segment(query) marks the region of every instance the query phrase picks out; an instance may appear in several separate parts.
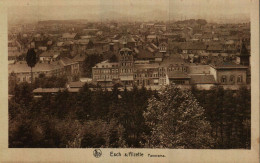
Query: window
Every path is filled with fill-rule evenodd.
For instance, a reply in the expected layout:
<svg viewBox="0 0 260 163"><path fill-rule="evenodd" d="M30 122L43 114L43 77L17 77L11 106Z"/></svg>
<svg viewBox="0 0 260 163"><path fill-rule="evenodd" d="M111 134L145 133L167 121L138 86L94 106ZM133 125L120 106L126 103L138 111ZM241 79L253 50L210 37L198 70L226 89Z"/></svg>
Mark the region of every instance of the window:
<svg viewBox="0 0 260 163"><path fill-rule="evenodd" d="M221 78L221 82L224 83L226 83L226 76L224 74Z"/></svg>
<svg viewBox="0 0 260 163"><path fill-rule="evenodd" d="M237 78L237 82L240 83L242 83L243 82L242 77L240 74Z"/></svg>
<svg viewBox="0 0 260 163"><path fill-rule="evenodd" d="M233 83L234 83L235 79L234 81L235 78L232 74L230 77L230 82Z"/></svg>

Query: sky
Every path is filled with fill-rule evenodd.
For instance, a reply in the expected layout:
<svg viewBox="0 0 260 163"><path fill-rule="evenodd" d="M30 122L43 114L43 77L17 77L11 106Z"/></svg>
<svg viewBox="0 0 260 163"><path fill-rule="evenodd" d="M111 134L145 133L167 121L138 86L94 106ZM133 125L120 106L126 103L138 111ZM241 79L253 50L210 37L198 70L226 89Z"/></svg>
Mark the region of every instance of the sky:
<svg viewBox="0 0 260 163"><path fill-rule="evenodd" d="M136 20L140 21L159 20L181 20L193 18L197 19L200 18L212 21L225 20L229 21L249 19L250 17L251 0L83 0L30 0L16 1L12 0L6 2L8 7L8 18L10 22L21 21L55 20L81 19L94 20L96 21L109 19L110 20Z"/></svg>

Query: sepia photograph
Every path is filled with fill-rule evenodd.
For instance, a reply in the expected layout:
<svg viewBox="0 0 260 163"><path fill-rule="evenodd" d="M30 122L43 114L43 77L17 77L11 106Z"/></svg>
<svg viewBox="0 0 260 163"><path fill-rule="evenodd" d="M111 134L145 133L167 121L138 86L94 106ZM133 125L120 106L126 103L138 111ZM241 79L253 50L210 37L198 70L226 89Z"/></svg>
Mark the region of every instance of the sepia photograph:
<svg viewBox="0 0 260 163"><path fill-rule="evenodd" d="M76 149L91 148L91 154L93 158L104 157L104 148L114 149L107 156L142 157L143 153L129 152L114 152L120 149L216 149L220 150L235 149L250 151L252 147L252 105L251 83L254 83L253 68L258 68L259 61L251 59L260 55L252 50L252 1L248 0L235 1L231 0L201 0L197 1L185 0L133 0L121 1L117 0L81 1L44 1L38 0L8 5L6 12L7 18L7 48L6 61L8 65L8 135L8 149L27 148L65 148ZM164 153L152 155L150 152L146 157L170 157ZM252 62L257 62L257 66L252 66ZM259 100L255 107L259 110Z"/></svg>

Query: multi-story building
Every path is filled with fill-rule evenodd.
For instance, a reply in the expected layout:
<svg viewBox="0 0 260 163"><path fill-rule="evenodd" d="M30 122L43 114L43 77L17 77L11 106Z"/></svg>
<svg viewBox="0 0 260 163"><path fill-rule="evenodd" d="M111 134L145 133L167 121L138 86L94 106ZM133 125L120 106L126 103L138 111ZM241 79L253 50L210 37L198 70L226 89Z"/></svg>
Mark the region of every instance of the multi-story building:
<svg viewBox="0 0 260 163"><path fill-rule="evenodd" d="M154 63L152 64L135 64L134 73L134 84L138 86L144 86L159 85L159 65L158 63Z"/></svg>
<svg viewBox="0 0 260 163"><path fill-rule="evenodd" d="M246 82L247 78L247 71L248 67L246 66L241 65L233 63L224 63L226 64L211 65L210 72L214 77L217 83L223 85L244 85L248 82Z"/></svg>
<svg viewBox="0 0 260 163"><path fill-rule="evenodd" d="M92 69L92 74L93 82L97 83L103 86L106 85L111 85L115 83L116 82L118 82L119 78L119 63L110 63L107 61L103 61L103 62L96 64Z"/></svg>
<svg viewBox="0 0 260 163"><path fill-rule="evenodd" d="M65 57L61 59L60 58L59 62L64 68L65 73L69 81L72 81L74 77L75 77L79 76L80 72L79 62L73 61L72 59Z"/></svg>
<svg viewBox="0 0 260 163"><path fill-rule="evenodd" d="M122 48L119 52L119 75L121 82L125 85L132 85L133 83L134 63L133 55L133 51L128 48Z"/></svg>
<svg viewBox="0 0 260 163"><path fill-rule="evenodd" d="M46 77L55 76L61 76L65 74L65 72L64 68L60 63L56 62L51 62L53 63L37 63L34 68L33 66L32 72L33 74L33 79L38 78L40 74L44 74ZM10 64L8 67L8 71L9 75L14 74L16 78L16 82L18 83L22 82L26 82L30 83L31 81L31 68L24 62L18 62L14 64Z"/></svg>

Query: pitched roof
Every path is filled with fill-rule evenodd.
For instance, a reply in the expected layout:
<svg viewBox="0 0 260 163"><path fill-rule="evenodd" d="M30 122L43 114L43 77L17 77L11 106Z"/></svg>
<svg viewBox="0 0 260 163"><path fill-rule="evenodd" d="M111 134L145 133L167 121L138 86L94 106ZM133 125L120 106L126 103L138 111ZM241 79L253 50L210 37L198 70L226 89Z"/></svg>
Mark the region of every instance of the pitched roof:
<svg viewBox="0 0 260 163"><path fill-rule="evenodd" d="M40 57L54 57L55 55L59 55L59 53L57 52L50 51L46 51L42 53L41 52Z"/></svg>
<svg viewBox="0 0 260 163"><path fill-rule="evenodd" d="M212 44L208 46L207 50L210 51L222 51L223 50L223 46L220 44Z"/></svg>
<svg viewBox="0 0 260 163"><path fill-rule="evenodd" d="M74 39L76 35L76 33L63 33L62 36L62 38Z"/></svg>
<svg viewBox="0 0 260 163"><path fill-rule="evenodd" d="M78 62L76 62L69 58L65 57L63 58L62 58L59 60L63 66L65 66L77 63Z"/></svg>
<svg viewBox="0 0 260 163"><path fill-rule="evenodd" d="M187 75L189 74L183 72L177 71L170 71L172 72L167 72L168 78L179 79L187 78L187 79L191 77Z"/></svg>
<svg viewBox="0 0 260 163"><path fill-rule="evenodd" d="M159 66L159 64L158 63L148 64L150 63L146 64L135 64L135 68L139 69L143 69L154 68L158 68Z"/></svg>
<svg viewBox="0 0 260 163"><path fill-rule="evenodd" d="M188 71L189 69L189 74L206 74L204 73L209 74L210 72L210 66L208 65L190 65Z"/></svg>
<svg viewBox="0 0 260 163"><path fill-rule="evenodd" d="M146 49L139 49L139 52L137 56L138 59L153 59L154 57L153 53Z"/></svg>
<svg viewBox="0 0 260 163"><path fill-rule="evenodd" d="M132 35L126 35L122 36L119 40L119 43L123 44L124 43L132 42L136 42L134 38L133 39Z"/></svg>
<svg viewBox="0 0 260 163"><path fill-rule="evenodd" d="M120 51L133 51L131 49L127 48L124 48L120 49Z"/></svg>
<svg viewBox="0 0 260 163"><path fill-rule="evenodd" d="M86 56L87 55L79 54L75 56L72 60L76 62L83 62L85 60Z"/></svg>
<svg viewBox="0 0 260 163"><path fill-rule="evenodd" d="M50 63L38 63L32 68L33 72L41 72L50 71L56 69L62 68L62 64L61 66L58 62L51 62L53 63L48 64ZM17 63L8 65L8 72L11 73L11 72L18 73L26 73L31 72L31 68L26 64L28 63L22 62L23 63L18 62Z"/></svg>
<svg viewBox="0 0 260 163"><path fill-rule="evenodd" d="M64 91L66 89L64 88L36 88L38 89L34 89L33 92L34 93L56 93L60 91Z"/></svg>
<svg viewBox="0 0 260 163"><path fill-rule="evenodd" d="M198 43L188 42L182 42L178 47L180 48L178 49L185 50L206 50L206 45L202 43Z"/></svg>
<svg viewBox="0 0 260 163"><path fill-rule="evenodd" d="M209 65L216 69L246 69L249 67L245 66L231 62L220 62L222 63L213 64Z"/></svg>
<svg viewBox="0 0 260 163"><path fill-rule="evenodd" d="M154 58L162 58L163 56L163 54L158 52L156 54L155 52Z"/></svg>
<svg viewBox="0 0 260 163"><path fill-rule="evenodd" d="M216 82L213 75L190 75L191 79L191 83L194 84L215 84Z"/></svg>
<svg viewBox="0 0 260 163"><path fill-rule="evenodd" d="M154 39L158 36L154 35L149 35L148 34L147 39Z"/></svg>
<svg viewBox="0 0 260 163"><path fill-rule="evenodd" d="M8 56L11 57L17 57L21 55L22 55L22 53L17 51L8 51Z"/></svg>
<svg viewBox="0 0 260 163"><path fill-rule="evenodd" d="M168 66L172 64L185 64L184 60L182 59L180 55L171 55L171 56L164 58L163 62L159 65L162 66Z"/></svg>
<svg viewBox="0 0 260 163"><path fill-rule="evenodd" d="M76 82L72 82L68 83L69 87L72 88L80 88L84 86L85 82L78 81Z"/></svg>

